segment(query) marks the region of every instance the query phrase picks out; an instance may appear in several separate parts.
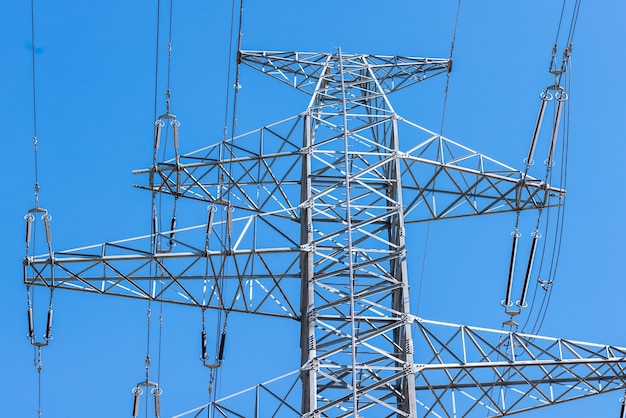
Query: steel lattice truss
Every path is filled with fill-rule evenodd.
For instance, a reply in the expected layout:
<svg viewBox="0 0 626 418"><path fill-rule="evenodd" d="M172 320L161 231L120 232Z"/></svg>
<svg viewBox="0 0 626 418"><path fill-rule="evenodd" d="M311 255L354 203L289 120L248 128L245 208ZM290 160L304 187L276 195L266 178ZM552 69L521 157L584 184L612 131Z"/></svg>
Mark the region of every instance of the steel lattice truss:
<svg viewBox="0 0 626 418"><path fill-rule="evenodd" d="M458 326L451 335L430 333L422 321L415 322L409 311L405 237L407 223L539 208L557 204L565 192L399 117L389 102L386 94L449 70L449 60L341 54L242 51L240 61L312 95L308 108L297 116L221 142L136 172L148 178L143 188L179 199L206 202L209 207L204 224L170 231L156 231L141 237L25 259L25 283L288 318L301 321L301 391L297 389L299 405L280 403L280 407L305 417L354 416L367 410L367 416L463 415L484 405L494 416L623 387L622 351L611 348L610 356L554 357L553 349L533 342L541 339L512 334L493 344L480 338L481 331ZM543 387L552 384L584 389L554 392ZM417 343L412 334L417 333L426 343ZM561 349L565 342L550 339Z"/></svg>
<svg viewBox="0 0 626 418"><path fill-rule="evenodd" d="M411 317L416 351L413 375L416 383L417 417L458 417L465 416L498 417L624 388L626 368L626 348L458 325L438 322ZM295 384L299 373L293 372L286 375L179 415L174 418L191 416L210 408L216 417L248 417L259 415L254 405L265 404L264 414L271 416L299 417L299 392ZM345 411L338 407L331 416L345 416ZM365 416L370 416L370 410L359 411Z"/></svg>

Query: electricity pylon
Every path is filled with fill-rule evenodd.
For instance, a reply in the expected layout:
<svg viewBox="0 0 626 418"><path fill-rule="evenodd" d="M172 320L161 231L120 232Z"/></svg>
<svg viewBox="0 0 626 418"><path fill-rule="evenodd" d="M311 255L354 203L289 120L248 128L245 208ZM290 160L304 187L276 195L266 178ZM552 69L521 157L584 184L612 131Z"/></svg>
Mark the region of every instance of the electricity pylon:
<svg viewBox="0 0 626 418"><path fill-rule="evenodd" d="M25 283L300 320L301 367L297 375L300 383L265 405L286 416L318 417L397 416L463 416L479 410L482 415L499 416L625 387L626 349L432 322L415 317L410 310L406 242L406 225L418 222L542 208L560 204L564 191L401 118L388 100L388 94L450 70L451 61L444 59L349 54L335 53L240 51L240 62L312 95L307 110L293 117L188 154L180 155L136 172L149 178L142 188L180 200L189 199L208 203L206 223L193 227L159 231L156 217L152 232L143 237L26 258ZM252 416L253 408L241 413L242 403L228 407L229 398L208 405L223 416ZM177 148L176 119L167 113L156 122L155 155L163 125L171 121Z"/></svg>

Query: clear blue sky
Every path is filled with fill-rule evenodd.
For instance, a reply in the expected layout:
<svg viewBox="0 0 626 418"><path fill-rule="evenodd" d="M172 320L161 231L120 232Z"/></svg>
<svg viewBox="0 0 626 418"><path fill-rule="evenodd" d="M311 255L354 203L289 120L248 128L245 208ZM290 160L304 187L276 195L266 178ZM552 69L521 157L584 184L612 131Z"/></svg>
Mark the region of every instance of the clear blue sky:
<svg viewBox="0 0 626 418"><path fill-rule="evenodd" d="M47 2L35 0L40 203L52 213L53 245L58 250L143 235L150 229L150 195L130 186L141 181L130 172L150 165L153 121L155 1ZM625 267L622 178L626 85L623 80L626 4L619 0L583 1L575 37L571 71L570 154L565 232L560 265L542 334L626 346L622 325ZM561 1L489 2L463 2L460 14L444 135L514 167L522 168L539 104L538 93L552 81L547 70L561 6ZM5 188L0 207L0 267L4 285L0 294L2 334L0 338L0 416L34 417L37 410L37 373L32 364L33 351L27 339L26 300L21 264L24 253L24 215L33 205L32 104L30 46L30 1L3 1L4 19L0 32L3 43L0 76L4 83L1 104ZM55 293L54 341L43 352L42 416L63 418L130 416L133 386L143 379L146 338L145 302L61 291ZM448 57L457 1L281 1L245 2L243 49L333 51L340 45L345 52ZM419 313L426 318L499 329L504 318L499 302L503 298L513 215L431 224ZM174 1L172 76L173 110L181 122L181 147L184 153L220 140L224 121L230 2ZM298 368L298 324L234 314L231 318L220 392L225 395ZM161 356L162 416L171 416L206 402L208 371L201 366L199 355L200 312L190 308L164 306L163 350ZM238 116L239 133L299 113L306 107L307 97L243 68ZM397 111L405 118L436 131L440 125L444 78L389 96ZM618 417L620 392L526 414L530 417ZM411 285L418 287L426 228L410 229ZM35 307L40 315L45 309L46 292L39 288ZM164 85L160 85L159 109L164 110ZM38 315L39 330L45 319Z"/></svg>

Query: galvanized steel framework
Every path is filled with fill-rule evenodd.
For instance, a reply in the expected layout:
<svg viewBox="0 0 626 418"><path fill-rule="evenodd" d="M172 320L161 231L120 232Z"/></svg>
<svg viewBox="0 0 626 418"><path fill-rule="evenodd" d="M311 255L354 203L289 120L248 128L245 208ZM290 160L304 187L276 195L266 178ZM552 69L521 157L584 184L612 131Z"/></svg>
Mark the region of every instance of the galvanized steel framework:
<svg viewBox="0 0 626 418"><path fill-rule="evenodd" d="M201 225L169 231L155 231L143 237L26 258L24 282L39 285L296 319L301 322L301 391L291 388L275 406L282 416L327 417L334 416L461 416L474 411L498 416L624 387L625 349L510 333L502 333L425 321L410 314L405 236L407 223L542 208L557 204L565 192L410 122L396 114L387 96L393 92L450 70L450 62L444 59L346 54L340 50L336 53L240 51L241 62L311 95L307 109L297 116L183 155L136 172L148 176L145 190L208 203L207 221ZM218 416L251 416L219 401L212 405Z"/></svg>

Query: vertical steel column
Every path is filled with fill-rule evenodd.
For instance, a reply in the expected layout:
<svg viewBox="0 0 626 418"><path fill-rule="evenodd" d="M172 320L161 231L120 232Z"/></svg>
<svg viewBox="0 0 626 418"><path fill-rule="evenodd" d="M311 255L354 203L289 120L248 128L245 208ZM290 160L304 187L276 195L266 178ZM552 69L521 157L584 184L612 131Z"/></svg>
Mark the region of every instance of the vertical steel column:
<svg viewBox="0 0 626 418"><path fill-rule="evenodd" d="M301 254L300 258L301 270L301 298L300 302L301 322L301 338L300 342L301 352L302 407L301 412L305 415L314 411L316 407L316 371L313 362L316 356L315 342L314 315L314 301L313 262L314 252L312 248L313 236L312 213L311 165L312 141L311 115L307 112L304 118L304 130L303 134L302 161L300 219L301 227L300 234Z"/></svg>
<svg viewBox="0 0 626 418"><path fill-rule="evenodd" d="M395 154L390 172L391 187L389 192L391 200L397 202L397 213L391 220L389 235L394 236L399 249L400 254L391 261L394 265L391 271L397 281L401 283L401 287L394 291L392 297L393 309L401 314L398 320L404 323L394 331L394 341L405 350L401 355L403 361L404 373L402 378L397 381L398 391L402 394L398 398L398 408L412 417L417 417L416 403L415 380L413 374L413 341L410 322L407 317L410 313L408 276L406 254L406 244L402 192L401 170L399 158L399 145L397 117L394 113L392 117L391 148Z"/></svg>

